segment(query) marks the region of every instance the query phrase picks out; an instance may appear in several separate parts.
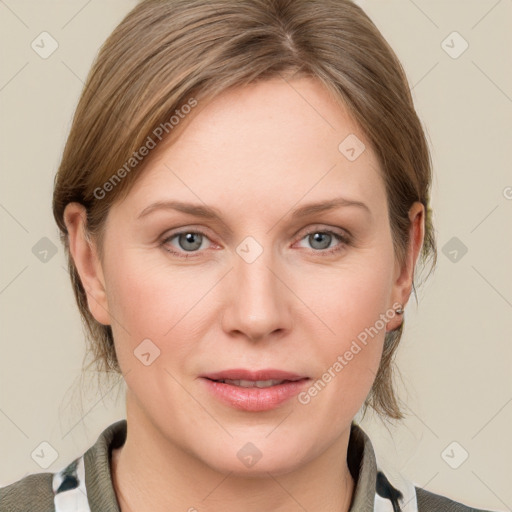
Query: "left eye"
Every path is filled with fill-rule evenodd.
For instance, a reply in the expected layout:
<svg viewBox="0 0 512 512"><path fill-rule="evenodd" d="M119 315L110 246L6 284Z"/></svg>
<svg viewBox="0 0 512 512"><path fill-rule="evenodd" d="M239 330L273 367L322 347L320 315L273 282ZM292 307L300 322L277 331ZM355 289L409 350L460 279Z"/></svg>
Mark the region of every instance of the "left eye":
<svg viewBox="0 0 512 512"><path fill-rule="evenodd" d="M328 253L335 252L342 249L349 242L348 238L340 234L330 230L314 230L306 234L301 240L307 240L316 252L326 252ZM332 247L330 243L336 240L341 243Z"/></svg>

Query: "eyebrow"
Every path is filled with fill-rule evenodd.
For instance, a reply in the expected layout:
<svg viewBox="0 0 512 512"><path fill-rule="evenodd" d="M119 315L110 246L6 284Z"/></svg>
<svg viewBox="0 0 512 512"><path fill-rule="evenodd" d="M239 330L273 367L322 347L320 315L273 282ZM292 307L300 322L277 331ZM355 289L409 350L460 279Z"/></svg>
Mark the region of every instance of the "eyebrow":
<svg viewBox="0 0 512 512"><path fill-rule="evenodd" d="M175 210L201 218L216 220L225 225L220 212L215 208L204 205L188 203L174 200L168 200L166 201L158 201L147 206L137 217L138 220L157 210ZM329 200L315 203L310 203L291 211L291 218L302 218L313 214L331 210L342 207L357 207L371 216L371 209L363 202L340 197Z"/></svg>

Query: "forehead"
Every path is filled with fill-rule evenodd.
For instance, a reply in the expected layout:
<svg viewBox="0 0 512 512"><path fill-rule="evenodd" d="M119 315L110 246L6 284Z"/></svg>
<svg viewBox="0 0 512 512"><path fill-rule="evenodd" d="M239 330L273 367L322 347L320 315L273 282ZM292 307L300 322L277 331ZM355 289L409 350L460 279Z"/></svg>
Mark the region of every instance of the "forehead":
<svg viewBox="0 0 512 512"><path fill-rule="evenodd" d="M361 129L347 111L330 97L326 89L316 80L305 78L288 81L278 78L228 90L204 105L200 102L173 137L163 141L154 149L148 164L136 181L127 198L134 212L139 213L150 200L162 200L176 198L204 203L223 208L245 205L245 211L259 211L264 203L279 201L283 208L301 201L310 202L340 195L373 203L385 202L384 190L377 160Z"/></svg>

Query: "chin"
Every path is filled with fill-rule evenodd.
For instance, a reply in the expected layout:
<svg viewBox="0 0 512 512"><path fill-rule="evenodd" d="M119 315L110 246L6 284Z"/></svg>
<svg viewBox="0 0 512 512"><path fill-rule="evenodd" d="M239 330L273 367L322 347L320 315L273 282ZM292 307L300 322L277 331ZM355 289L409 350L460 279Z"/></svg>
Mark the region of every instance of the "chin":
<svg viewBox="0 0 512 512"><path fill-rule="evenodd" d="M277 438L275 443L270 442L263 437L250 441L251 436L243 436L243 440L230 440L225 446L218 446L215 452L210 452L206 458L204 453L201 458L206 464L216 471L223 473L232 473L242 477L268 477L268 473L275 475L285 474L298 469L305 459L307 454L297 450L299 446L304 449L300 442L293 444L289 443L285 445Z"/></svg>

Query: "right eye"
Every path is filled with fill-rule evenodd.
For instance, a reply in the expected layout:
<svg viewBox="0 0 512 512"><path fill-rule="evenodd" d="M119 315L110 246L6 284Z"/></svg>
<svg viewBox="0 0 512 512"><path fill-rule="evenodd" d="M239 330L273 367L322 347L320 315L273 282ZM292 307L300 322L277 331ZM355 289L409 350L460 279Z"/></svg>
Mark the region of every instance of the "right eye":
<svg viewBox="0 0 512 512"><path fill-rule="evenodd" d="M165 250L174 255L185 258L196 257L195 255L185 254L188 253L193 253L200 252L199 250L205 240L209 240L204 232L191 230L184 230L172 234L164 239L161 245ZM175 239L177 239L178 247L170 242ZM169 249L169 244L176 249L177 250Z"/></svg>

